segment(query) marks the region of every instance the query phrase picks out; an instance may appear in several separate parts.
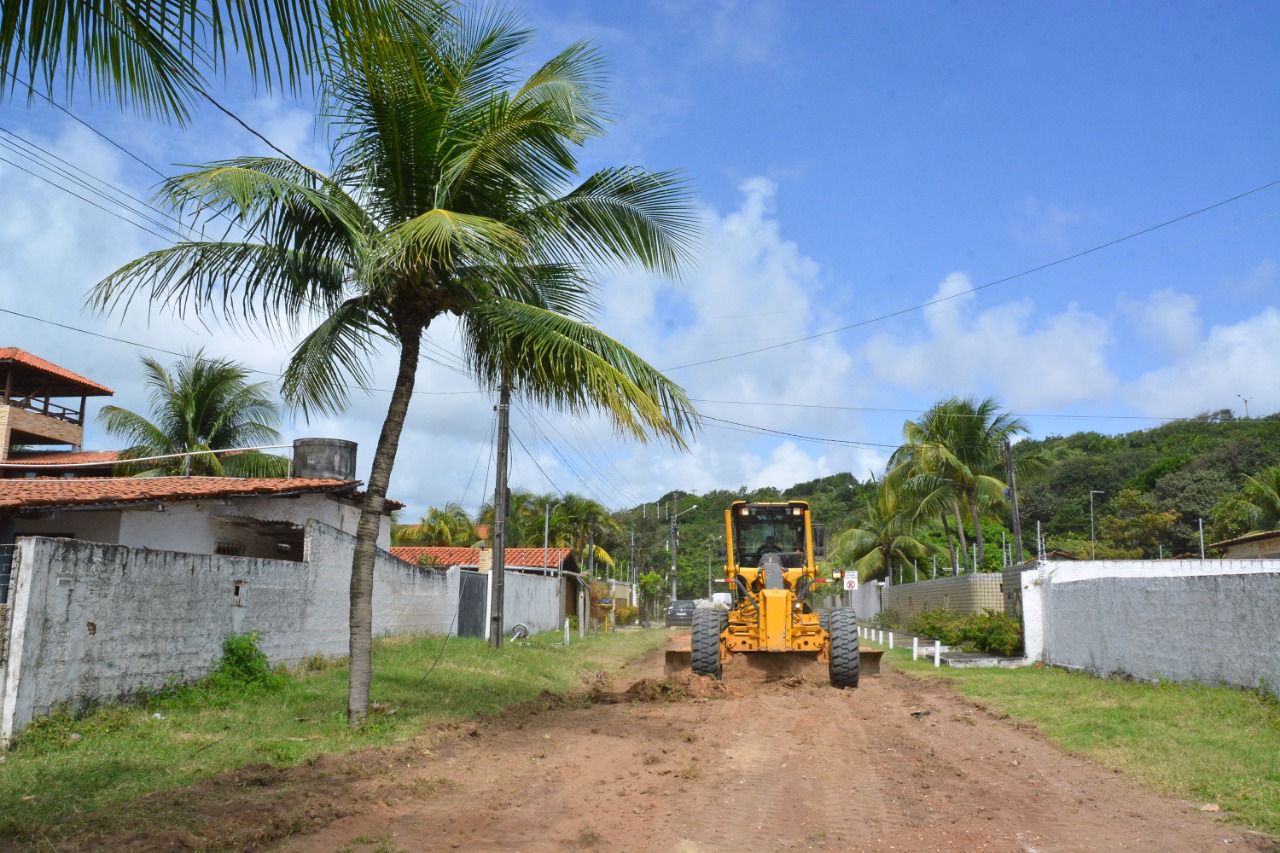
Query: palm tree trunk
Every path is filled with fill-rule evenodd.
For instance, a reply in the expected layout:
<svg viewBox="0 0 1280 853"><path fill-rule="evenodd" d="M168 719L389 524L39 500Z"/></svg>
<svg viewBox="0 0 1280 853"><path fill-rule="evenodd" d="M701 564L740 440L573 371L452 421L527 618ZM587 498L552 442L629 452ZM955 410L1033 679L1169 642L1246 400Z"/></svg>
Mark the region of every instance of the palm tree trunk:
<svg viewBox="0 0 1280 853"><path fill-rule="evenodd" d="M957 560L956 550L951 531L949 521L945 512L940 514L948 549L950 561L950 565L954 567L958 565Z"/></svg>
<svg viewBox="0 0 1280 853"><path fill-rule="evenodd" d="M416 378L422 328L402 334L399 367L388 410L374 455L369 482L361 502L350 584L349 654L350 658L348 706L348 722L353 728L361 725L367 716L372 672L371 656L373 575L377 541L390 477Z"/></svg>
<svg viewBox="0 0 1280 853"><path fill-rule="evenodd" d="M977 552L977 564L974 568L975 572L985 563L985 544L983 534L980 523L980 512L976 494L971 497L971 510L973 518L974 528L974 535Z"/></svg>
<svg viewBox="0 0 1280 853"><path fill-rule="evenodd" d="M963 523L963 517L958 499L953 506L960 549L960 562L952 565L962 566L968 566L968 545Z"/></svg>

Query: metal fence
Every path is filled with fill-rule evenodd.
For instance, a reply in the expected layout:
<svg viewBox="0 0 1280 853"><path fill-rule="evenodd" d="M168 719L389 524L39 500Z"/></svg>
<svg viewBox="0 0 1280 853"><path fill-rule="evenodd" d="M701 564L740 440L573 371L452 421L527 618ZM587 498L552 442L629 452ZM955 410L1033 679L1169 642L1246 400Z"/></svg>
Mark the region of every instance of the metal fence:
<svg viewBox="0 0 1280 853"><path fill-rule="evenodd" d="M9 634L9 593L14 575L13 568L15 545L0 545L0 667L6 665Z"/></svg>

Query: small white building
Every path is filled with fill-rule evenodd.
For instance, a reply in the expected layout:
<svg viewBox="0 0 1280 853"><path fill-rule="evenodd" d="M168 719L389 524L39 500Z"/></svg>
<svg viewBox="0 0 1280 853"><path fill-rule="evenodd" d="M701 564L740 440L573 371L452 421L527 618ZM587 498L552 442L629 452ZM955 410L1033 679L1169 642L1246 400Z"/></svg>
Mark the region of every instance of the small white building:
<svg viewBox="0 0 1280 853"><path fill-rule="evenodd" d="M359 518L357 480L298 478L163 477L146 478L100 478L0 480L0 546L11 544L19 537L29 535L64 538L184 553L300 560L306 522L317 521L354 536ZM390 546L390 515L384 515L377 545L384 550ZM388 501L387 513L400 505Z"/></svg>

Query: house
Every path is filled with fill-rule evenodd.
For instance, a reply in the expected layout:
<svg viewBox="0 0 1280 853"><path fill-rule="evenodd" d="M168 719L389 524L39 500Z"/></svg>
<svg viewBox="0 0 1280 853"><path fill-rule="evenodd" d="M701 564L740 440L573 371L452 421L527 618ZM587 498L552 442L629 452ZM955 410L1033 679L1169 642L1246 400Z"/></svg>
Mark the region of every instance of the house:
<svg viewBox="0 0 1280 853"><path fill-rule="evenodd" d="M573 615L585 607L585 592L586 580L581 573L570 548L521 548L505 548L504 561L506 573L561 577L559 589L560 609L565 616ZM488 572L492 566L493 553L492 548L428 546L398 546L390 548L391 555L413 565L428 565L442 569L458 568L465 571Z"/></svg>
<svg viewBox="0 0 1280 853"><path fill-rule="evenodd" d="M116 456L110 452L86 454L82 453L86 404L89 397L111 396L114 392L105 386L16 347L0 347L0 477L107 475Z"/></svg>
<svg viewBox="0 0 1280 853"><path fill-rule="evenodd" d="M1221 555L1224 559L1273 559L1280 558L1280 530L1249 534L1229 540L1213 543L1208 547Z"/></svg>

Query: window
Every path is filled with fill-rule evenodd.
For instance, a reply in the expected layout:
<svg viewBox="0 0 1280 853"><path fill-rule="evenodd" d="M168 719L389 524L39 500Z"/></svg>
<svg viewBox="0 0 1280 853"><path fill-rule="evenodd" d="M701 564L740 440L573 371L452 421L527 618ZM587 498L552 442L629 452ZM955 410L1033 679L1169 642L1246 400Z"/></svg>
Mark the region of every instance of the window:
<svg viewBox="0 0 1280 853"><path fill-rule="evenodd" d="M215 555L230 556L245 556L245 546L243 543L224 541L218 541L215 545Z"/></svg>

